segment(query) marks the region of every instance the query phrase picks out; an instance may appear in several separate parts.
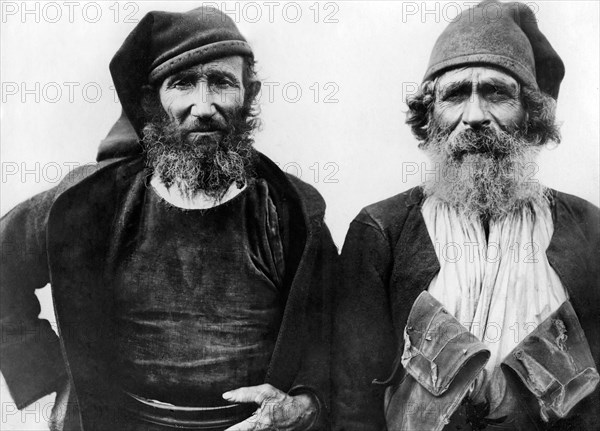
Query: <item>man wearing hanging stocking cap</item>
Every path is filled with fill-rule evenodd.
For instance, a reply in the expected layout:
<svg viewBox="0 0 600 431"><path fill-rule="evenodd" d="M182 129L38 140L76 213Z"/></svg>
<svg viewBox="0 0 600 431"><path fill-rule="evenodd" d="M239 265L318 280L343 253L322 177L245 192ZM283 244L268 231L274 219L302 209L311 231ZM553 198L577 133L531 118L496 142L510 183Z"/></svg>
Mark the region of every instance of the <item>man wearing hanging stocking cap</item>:
<svg viewBox="0 0 600 431"><path fill-rule="evenodd" d="M1 312L3 336L0 352L2 371L17 407L23 408L48 393L58 392L50 428L69 430L260 430L265 429L314 430L327 428L329 319L328 286L337 251L324 221L325 202L314 188L287 174L253 147L253 131L258 126L254 102L261 85L255 77L253 51L230 18L216 9L201 7L185 13L150 12L139 22L111 61L110 68L124 114L100 148L99 163L92 169L75 170L60 185L17 206L2 219ZM60 340L45 320L38 319L40 307L33 291L51 283Z"/></svg>
<svg viewBox="0 0 600 431"><path fill-rule="evenodd" d="M561 140L553 115L565 66L539 28L533 12L524 4L484 1L451 22L436 42L419 93L408 98L408 123L437 170L425 184L364 208L351 224L342 252L342 282L335 296L333 383L333 414L335 430L468 430L599 429L599 273L600 241L598 208L579 198L543 187L532 175L539 150L547 143Z"/></svg>

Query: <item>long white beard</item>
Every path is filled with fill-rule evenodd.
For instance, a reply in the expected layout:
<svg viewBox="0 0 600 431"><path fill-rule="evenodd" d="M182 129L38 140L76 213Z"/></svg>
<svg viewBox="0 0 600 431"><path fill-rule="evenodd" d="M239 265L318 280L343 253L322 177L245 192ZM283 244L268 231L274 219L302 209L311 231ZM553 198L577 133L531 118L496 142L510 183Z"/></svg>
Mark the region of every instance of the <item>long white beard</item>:
<svg viewBox="0 0 600 431"><path fill-rule="evenodd" d="M534 176L538 169L536 162L540 147L530 145L522 138L505 132L489 129L482 134L469 130L450 136L445 133L436 133L424 148L435 166L436 176L424 183L425 196L434 196L454 207L459 213L467 217L482 216L493 218L500 218L524 206L533 204L542 205L548 202L548 191Z"/></svg>

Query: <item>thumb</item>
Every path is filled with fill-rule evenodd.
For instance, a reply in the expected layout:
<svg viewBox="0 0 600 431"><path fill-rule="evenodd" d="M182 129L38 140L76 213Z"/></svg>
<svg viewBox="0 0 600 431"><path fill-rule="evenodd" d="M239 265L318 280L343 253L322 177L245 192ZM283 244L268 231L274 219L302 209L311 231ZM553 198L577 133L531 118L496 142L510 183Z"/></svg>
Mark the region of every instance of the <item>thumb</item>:
<svg viewBox="0 0 600 431"><path fill-rule="evenodd" d="M269 384L265 384L261 385L248 387L243 387L230 391L226 392L221 396L229 402L249 403L255 403L260 405L267 399L274 398L278 398L286 395Z"/></svg>

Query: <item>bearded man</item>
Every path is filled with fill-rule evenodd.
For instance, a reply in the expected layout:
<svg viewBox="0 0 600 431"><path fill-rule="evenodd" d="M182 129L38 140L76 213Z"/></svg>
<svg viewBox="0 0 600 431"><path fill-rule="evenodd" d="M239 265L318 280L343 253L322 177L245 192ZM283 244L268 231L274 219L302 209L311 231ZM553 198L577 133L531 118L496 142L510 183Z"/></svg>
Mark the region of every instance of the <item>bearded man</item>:
<svg viewBox="0 0 600 431"><path fill-rule="evenodd" d="M58 186L19 205L2 219L2 372L19 409L54 391L58 392L52 419L52 429L117 430L164 430L175 429L230 430L269 429L303 430L325 428L328 393L328 278L338 252L323 221L325 204L315 189L278 169L274 163L254 149L252 134L257 124L254 102L261 85L255 76L253 52L231 19L216 9L203 7L184 13L150 12L140 21L111 61L110 70L125 113L100 147L99 163L93 170L75 171ZM45 320L38 319L40 307L33 291L51 283L60 341ZM140 139L127 139L133 129Z"/></svg>
<svg viewBox="0 0 600 431"><path fill-rule="evenodd" d="M342 252L343 281L335 297L333 388L334 429L363 430L599 429L598 365L599 358L598 315L599 209L582 199L545 188L533 178L536 156L546 143L560 140L554 117L555 105L564 71L563 62L538 28L533 12L523 4L486 1L466 11L445 30L436 42L420 92L408 99L408 123L439 174L424 185L364 208L351 224Z"/></svg>

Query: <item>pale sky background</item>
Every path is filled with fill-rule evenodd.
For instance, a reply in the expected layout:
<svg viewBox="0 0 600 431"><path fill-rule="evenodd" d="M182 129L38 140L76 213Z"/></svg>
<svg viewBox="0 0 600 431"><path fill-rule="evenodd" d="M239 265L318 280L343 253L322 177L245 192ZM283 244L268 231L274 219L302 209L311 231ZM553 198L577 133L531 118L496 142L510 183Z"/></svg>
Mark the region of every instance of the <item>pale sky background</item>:
<svg viewBox="0 0 600 431"><path fill-rule="evenodd" d="M476 3L471 1L427 2L358 1L348 2L270 2L228 3L208 1L230 14L253 47L263 85L261 100L263 128L256 137L257 147L291 173L314 185L328 202L327 222L340 249L349 223L362 207L416 186L423 180L425 159L404 122L406 93L421 82L434 41L460 9ZM139 19L149 10L185 11L198 6L203 2L72 2L26 2L2 1L0 78L2 86L0 153L1 168L0 203L1 215L28 197L56 185L72 166L94 162L98 144L120 114L108 68L110 59ZM599 204L599 3L595 1L526 1L535 12L541 28L567 66L558 101L558 117L562 124L563 143L551 150L545 150L540 158L538 178L547 185ZM24 414L15 412L2 380L2 429L45 429L53 396L46 397ZM53 321L49 289L40 292L44 315Z"/></svg>

